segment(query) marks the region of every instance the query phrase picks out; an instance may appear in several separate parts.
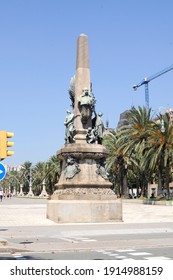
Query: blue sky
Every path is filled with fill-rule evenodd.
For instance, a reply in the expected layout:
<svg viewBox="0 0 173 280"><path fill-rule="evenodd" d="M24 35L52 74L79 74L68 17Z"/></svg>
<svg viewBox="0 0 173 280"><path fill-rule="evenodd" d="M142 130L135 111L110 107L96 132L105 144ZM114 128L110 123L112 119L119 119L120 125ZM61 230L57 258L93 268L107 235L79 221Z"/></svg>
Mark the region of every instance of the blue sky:
<svg viewBox="0 0 173 280"><path fill-rule="evenodd" d="M96 109L103 112L104 121L109 120L109 127L116 127L121 113L133 105L136 107L145 105L145 96L144 85L134 92L132 87L134 83L139 83L144 77L152 75L165 68L173 63L173 0L85 0L0 0L0 68L1 124L0 129L15 132L15 144L13 148L15 155L3 161L4 164L17 165L29 160L34 164L40 161L46 161L63 146L65 128L63 123L66 115L66 109L70 107L70 100L68 94L70 78L75 74L77 37L82 33L88 34L89 46L91 79L93 86L93 91L97 100ZM173 108L173 70L148 83L149 84L150 106L154 110L164 107Z"/></svg>

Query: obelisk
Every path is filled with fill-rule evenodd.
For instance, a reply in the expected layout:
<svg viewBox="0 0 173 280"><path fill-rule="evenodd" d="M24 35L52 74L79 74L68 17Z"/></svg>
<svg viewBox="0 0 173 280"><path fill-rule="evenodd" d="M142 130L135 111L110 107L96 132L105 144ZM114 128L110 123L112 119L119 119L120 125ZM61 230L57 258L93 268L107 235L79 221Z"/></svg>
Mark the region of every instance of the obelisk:
<svg viewBox="0 0 173 280"><path fill-rule="evenodd" d="M78 39L77 44L77 53L76 66L75 83L74 106L74 137L72 142L66 143L61 149L57 151L57 156L61 162L61 174L55 191L48 201L47 210L47 218L59 223L109 222L122 221L122 205L120 200L118 200L116 195L112 188L112 184L108 178L105 166L105 160L108 155L106 148L98 141L91 143L87 141L87 133L89 128L95 131L96 127L94 123L92 114L96 115L95 118L97 117L95 110L95 99L91 91L90 84L90 71L89 62L88 39L87 35L81 34Z"/></svg>
<svg viewBox="0 0 173 280"><path fill-rule="evenodd" d="M78 39L77 44L76 65L76 74L75 95L75 104L74 113L75 117L74 121L74 125L76 132L75 138L75 142L78 143L86 142L86 135L88 127L91 126L91 118L85 126L82 124L81 117L81 113L79 109L78 100L78 99L81 95L83 88L87 88L90 96L90 73L89 58L88 37L87 35L83 34L81 34Z"/></svg>

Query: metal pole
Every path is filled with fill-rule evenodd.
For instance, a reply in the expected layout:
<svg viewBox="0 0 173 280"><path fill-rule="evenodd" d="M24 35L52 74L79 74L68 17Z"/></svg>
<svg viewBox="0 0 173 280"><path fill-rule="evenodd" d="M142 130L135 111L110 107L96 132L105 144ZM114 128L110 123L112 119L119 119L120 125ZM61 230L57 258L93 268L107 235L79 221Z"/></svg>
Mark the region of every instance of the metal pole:
<svg viewBox="0 0 173 280"><path fill-rule="evenodd" d="M148 82L146 82L145 85L145 105L147 110L149 110L149 93Z"/></svg>

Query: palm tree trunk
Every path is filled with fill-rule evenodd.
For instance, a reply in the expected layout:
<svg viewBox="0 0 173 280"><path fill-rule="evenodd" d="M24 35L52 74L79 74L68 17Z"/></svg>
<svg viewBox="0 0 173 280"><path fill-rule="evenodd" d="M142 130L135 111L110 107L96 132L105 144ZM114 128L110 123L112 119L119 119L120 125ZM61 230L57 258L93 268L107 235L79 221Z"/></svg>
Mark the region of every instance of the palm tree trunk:
<svg viewBox="0 0 173 280"><path fill-rule="evenodd" d="M170 195L169 188L169 179L170 171L169 162L166 167L166 177L165 175L166 179L165 177L166 181L165 179L165 185L167 192L168 199Z"/></svg>
<svg viewBox="0 0 173 280"><path fill-rule="evenodd" d="M159 164L158 175L158 191L157 196L161 196L162 194L162 188L163 184L162 171L161 167Z"/></svg>
<svg viewBox="0 0 173 280"><path fill-rule="evenodd" d="M120 190L121 198L124 198L124 190L123 177L123 167L124 166L120 165L120 171L119 169L120 175L119 173L120 177Z"/></svg>
<svg viewBox="0 0 173 280"><path fill-rule="evenodd" d="M124 194L124 198L129 198L128 182L127 173L127 168L124 167L124 171L123 174L124 172L123 181L123 186Z"/></svg>

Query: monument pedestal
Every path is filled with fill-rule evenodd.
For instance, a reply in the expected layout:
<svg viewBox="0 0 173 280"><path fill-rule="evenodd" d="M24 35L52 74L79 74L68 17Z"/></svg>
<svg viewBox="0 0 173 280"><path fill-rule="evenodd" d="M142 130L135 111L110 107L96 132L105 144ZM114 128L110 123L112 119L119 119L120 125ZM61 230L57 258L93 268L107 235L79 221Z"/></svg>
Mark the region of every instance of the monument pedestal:
<svg viewBox="0 0 173 280"><path fill-rule="evenodd" d="M110 222L122 221L122 205L121 200L118 200L116 195L112 189L111 190L112 185L109 181L106 174L101 171L99 162L108 154L104 146L97 144L86 144L88 143L79 144L73 143L65 146L57 152L57 156L61 158L62 162L62 167L61 176L57 185L56 184L57 189L48 201L47 210L47 218L48 218L58 223L79 223ZM72 156L76 161L70 167L76 164L79 171L75 174L72 173L66 174L67 167L67 159Z"/></svg>
<svg viewBox="0 0 173 280"><path fill-rule="evenodd" d="M92 223L113 222L117 222L122 221L122 205L121 200L48 200L47 213L47 218L52 220L57 223Z"/></svg>

